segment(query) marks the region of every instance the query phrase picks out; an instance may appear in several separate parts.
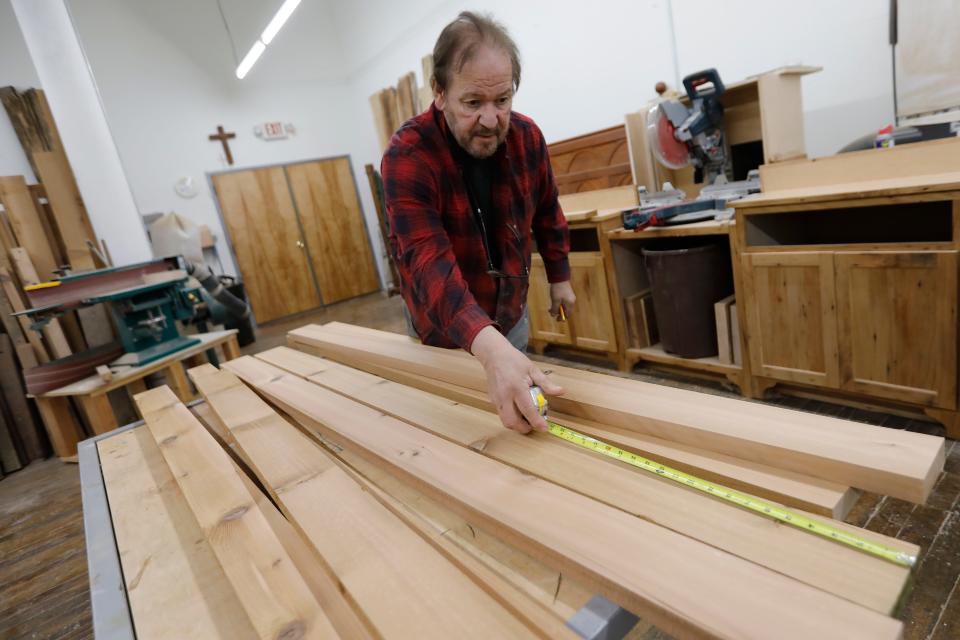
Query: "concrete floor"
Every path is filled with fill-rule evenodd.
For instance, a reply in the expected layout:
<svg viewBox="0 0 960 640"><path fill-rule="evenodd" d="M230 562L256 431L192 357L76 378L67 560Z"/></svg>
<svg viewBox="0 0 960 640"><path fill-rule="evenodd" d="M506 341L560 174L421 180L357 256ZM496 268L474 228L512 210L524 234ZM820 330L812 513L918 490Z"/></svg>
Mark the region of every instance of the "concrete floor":
<svg viewBox="0 0 960 640"><path fill-rule="evenodd" d="M0 638L92 638L78 467L53 460L36 462L0 481ZM960 637L960 455L960 447L949 441L945 468L927 505L918 505L865 492L847 518L847 522L918 544L922 550L912 589L898 617L906 622L904 640L946 640ZM400 333L406 330L400 298L375 294L259 327L257 342L242 349L246 354L285 344L285 332L299 325L337 320ZM896 428L944 435L941 427L928 422L798 398L775 396L766 402L801 410ZM588 362L574 362L549 356L533 358L546 363L561 363L652 382L721 395L739 396L723 385L675 377L645 370L626 375ZM668 637L654 628L636 635L645 640L660 640Z"/></svg>

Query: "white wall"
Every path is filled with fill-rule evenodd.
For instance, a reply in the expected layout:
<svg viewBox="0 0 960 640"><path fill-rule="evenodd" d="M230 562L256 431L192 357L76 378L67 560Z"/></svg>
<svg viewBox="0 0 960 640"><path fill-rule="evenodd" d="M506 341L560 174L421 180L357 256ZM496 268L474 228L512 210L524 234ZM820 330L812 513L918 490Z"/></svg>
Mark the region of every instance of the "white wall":
<svg viewBox="0 0 960 640"><path fill-rule="evenodd" d="M12 86L19 90L30 88L40 88L40 82L30 57L13 11L10 0L0 0L0 86ZM4 110L0 108L0 176L24 175L29 183L35 183L34 175L22 147Z"/></svg>
<svg viewBox="0 0 960 640"><path fill-rule="evenodd" d="M236 273L206 173L346 154L353 151L353 132L365 125L364 114L358 114L346 84L336 79L342 72L341 47L323 3L305 1L243 82L236 79L231 44L215 2L172 1L163 3L117 0L71 0L71 12L99 86L104 106L141 213L175 211L200 224L208 224L218 238L218 249L227 272ZM222 2L241 59L280 3ZM254 126L270 119L295 124L297 134L286 140L264 141L254 136ZM206 139L220 124L238 136L229 143L236 164L228 166L220 144ZM177 179L191 175L199 188L199 196L183 200L173 191ZM354 170L361 193L367 190L362 166L354 156ZM377 229L374 208L366 207L369 228Z"/></svg>

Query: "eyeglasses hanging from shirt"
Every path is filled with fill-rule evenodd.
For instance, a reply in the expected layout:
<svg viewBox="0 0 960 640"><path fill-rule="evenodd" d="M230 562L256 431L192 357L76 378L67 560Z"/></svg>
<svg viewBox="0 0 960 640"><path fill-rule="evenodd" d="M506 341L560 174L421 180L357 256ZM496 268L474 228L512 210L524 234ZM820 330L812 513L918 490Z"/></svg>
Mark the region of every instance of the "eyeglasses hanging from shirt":
<svg viewBox="0 0 960 640"><path fill-rule="evenodd" d="M506 222L506 226L511 232L515 242L511 245L520 258L521 271L518 275L508 274L494 265L490 244L490 240L485 213L474 194L470 179L461 172L461 176L465 185L470 206L474 214L474 218L479 228L481 239L487 262L487 274L495 278L514 279L527 279L529 274L522 248L522 238L516 224Z"/></svg>

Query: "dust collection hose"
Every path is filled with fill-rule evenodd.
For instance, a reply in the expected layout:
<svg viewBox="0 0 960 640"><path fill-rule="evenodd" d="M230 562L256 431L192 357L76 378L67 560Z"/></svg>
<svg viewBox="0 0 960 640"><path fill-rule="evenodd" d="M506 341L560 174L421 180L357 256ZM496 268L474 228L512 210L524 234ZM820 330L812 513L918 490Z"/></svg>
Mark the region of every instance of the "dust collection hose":
<svg viewBox="0 0 960 640"><path fill-rule="evenodd" d="M227 290L206 264L196 263L185 259L187 273L196 278L208 293L218 302L233 316L238 320L246 320L250 314L250 306Z"/></svg>

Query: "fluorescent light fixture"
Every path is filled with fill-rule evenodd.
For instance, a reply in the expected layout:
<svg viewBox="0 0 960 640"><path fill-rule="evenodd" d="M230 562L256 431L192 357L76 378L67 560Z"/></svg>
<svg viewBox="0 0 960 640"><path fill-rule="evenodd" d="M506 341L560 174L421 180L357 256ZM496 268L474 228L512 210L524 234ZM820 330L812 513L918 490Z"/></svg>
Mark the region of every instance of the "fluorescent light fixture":
<svg viewBox="0 0 960 640"><path fill-rule="evenodd" d="M243 79L247 74L255 63L266 49L266 45L258 39L236 69L236 77L239 79Z"/></svg>
<svg viewBox="0 0 960 640"><path fill-rule="evenodd" d="M261 35L261 39L264 44L269 44L280 30L293 12L300 4L301 0L285 0L277 12L265 28Z"/></svg>

